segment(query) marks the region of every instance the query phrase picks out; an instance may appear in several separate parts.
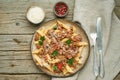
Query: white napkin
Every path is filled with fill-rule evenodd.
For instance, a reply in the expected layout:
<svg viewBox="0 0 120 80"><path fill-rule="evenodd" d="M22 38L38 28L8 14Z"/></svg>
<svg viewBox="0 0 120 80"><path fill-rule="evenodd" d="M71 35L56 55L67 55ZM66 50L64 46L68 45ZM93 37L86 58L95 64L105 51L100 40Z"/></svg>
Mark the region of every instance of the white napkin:
<svg viewBox="0 0 120 80"><path fill-rule="evenodd" d="M112 15L112 13L114 6L115 5L113 0L75 0L75 4L73 20L75 21L79 21L84 27L83 27L86 32L87 32L88 36L89 36L92 30L97 31L95 30L96 26L96 23L97 17L101 16L103 21L102 31L103 33L103 49L105 56L104 54L105 77L102 79L98 78L97 80L113 80L113 78L117 75L120 70L120 53L119 55L120 49L120 36L119 32L120 30L120 22L116 16L117 15ZM52 78L52 80L95 80L95 77L93 71L93 54L91 50L91 52L89 58L84 68L76 74L73 76L66 78Z"/></svg>
<svg viewBox="0 0 120 80"><path fill-rule="evenodd" d="M103 24L103 29L102 27L103 35L104 35L103 38L103 42L104 46L103 50L105 53L105 49L106 49L109 38L110 29L111 25L111 19L112 13L114 6L114 1L112 0L75 0L76 2L75 1L74 16L74 21L78 21L85 27L83 27L86 32L88 33L88 37L90 35L91 31L91 29L95 29L96 27L96 23L97 17L101 16L104 23Z"/></svg>
<svg viewBox="0 0 120 80"><path fill-rule="evenodd" d="M117 18L115 14L113 14L112 21L112 28L111 26L109 41L108 46L106 50L106 53L104 57L105 71L105 77L102 79L101 78L95 79L95 77L93 73L93 55L91 52L91 56L90 56L88 61L86 65L83 70L79 72L79 76L77 78L78 80L113 80L115 76L119 73L120 69L120 56L119 52L120 54L120 48L119 50L120 46L120 43L119 45L120 41L120 36L119 38L120 34L119 35L120 27L120 22L118 18Z"/></svg>

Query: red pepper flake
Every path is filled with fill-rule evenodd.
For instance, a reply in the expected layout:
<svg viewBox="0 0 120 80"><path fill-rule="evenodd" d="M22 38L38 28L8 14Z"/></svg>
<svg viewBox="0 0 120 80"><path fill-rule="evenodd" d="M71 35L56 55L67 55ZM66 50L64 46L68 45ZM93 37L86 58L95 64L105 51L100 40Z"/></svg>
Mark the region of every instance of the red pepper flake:
<svg viewBox="0 0 120 80"><path fill-rule="evenodd" d="M58 2L55 6L55 10L56 14L60 17L60 16L64 16L66 13L68 9L67 5L65 4L67 3L62 2Z"/></svg>

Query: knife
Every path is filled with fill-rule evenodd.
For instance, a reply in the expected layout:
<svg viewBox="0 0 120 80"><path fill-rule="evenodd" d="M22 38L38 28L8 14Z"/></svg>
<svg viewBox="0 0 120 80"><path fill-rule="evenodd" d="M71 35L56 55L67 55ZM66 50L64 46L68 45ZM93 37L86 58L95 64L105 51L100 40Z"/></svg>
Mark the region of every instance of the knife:
<svg viewBox="0 0 120 80"><path fill-rule="evenodd" d="M99 63L100 73L99 74L101 78L103 78L105 73L104 74L104 69L103 56L103 51L102 47L103 49L102 44L102 30L101 29L102 25L102 21L101 23L102 19L103 18L99 17L97 19L97 39L98 47L99 59Z"/></svg>

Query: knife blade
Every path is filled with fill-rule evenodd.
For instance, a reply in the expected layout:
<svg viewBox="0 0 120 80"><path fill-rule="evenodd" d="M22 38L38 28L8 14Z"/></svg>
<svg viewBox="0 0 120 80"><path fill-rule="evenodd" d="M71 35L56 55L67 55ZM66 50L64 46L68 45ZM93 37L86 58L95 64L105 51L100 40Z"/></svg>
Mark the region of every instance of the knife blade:
<svg viewBox="0 0 120 80"><path fill-rule="evenodd" d="M97 39L98 47L99 59L99 63L100 73L99 74L102 79L104 76L104 69L103 56L103 51L102 38L102 28L101 30L102 24L102 19L103 18L99 17L97 19Z"/></svg>

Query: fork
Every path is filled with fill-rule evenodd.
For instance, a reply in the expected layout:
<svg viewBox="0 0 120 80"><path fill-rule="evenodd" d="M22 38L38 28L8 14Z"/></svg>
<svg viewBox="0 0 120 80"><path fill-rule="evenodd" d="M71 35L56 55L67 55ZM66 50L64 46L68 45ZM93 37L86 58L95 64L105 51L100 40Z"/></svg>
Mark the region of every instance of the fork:
<svg viewBox="0 0 120 80"><path fill-rule="evenodd" d="M91 33L90 36L92 38L93 44L93 53L94 57L93 64L93 68L95 76L97 77L99 73L99 70L97 62L97 54L95 50L96 41L97 35L97 33Z"/></svg>

